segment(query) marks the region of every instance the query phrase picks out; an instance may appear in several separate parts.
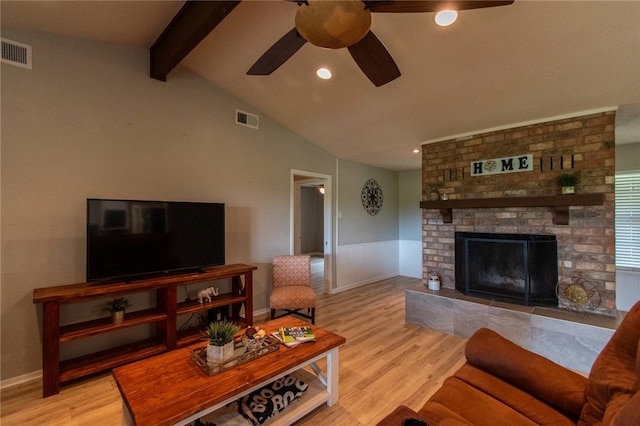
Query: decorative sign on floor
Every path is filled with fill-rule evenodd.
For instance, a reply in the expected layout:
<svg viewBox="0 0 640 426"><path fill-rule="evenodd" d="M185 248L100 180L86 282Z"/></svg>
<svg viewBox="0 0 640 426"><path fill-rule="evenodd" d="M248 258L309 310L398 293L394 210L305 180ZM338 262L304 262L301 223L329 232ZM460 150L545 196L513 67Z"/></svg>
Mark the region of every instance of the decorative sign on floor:
<svg viewBox="0 0 640 426"><path fill-rule="evenodd" d="M481 176L529 171L533 171L533 154L526 154L524 155L491 159L479 161L471 162L470 166L471 172L471 176Z"/></svg>

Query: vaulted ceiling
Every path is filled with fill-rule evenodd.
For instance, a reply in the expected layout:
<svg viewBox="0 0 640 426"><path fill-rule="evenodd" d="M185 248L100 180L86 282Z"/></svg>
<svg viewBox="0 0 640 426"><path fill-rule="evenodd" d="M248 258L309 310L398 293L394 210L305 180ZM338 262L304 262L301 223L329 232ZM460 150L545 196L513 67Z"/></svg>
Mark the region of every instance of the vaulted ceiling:
<svg viewBox="0 0 640 426"><path fill-rule="evenodd" d="M265 114L340 158L393 170L420 169L421 158L411 151L428 141L504 126L605 108L620 106L617 142L640 142L639 124L640 106L640 1L552 1L516 0L512 5L460 12L457 23L445 28L435 26L432 13L373 13L371 28L396 62L402 76L377 88L360 70L346 49L326 50L307 43L269 76L246 75L249 69L263 53L295 25L296 1L241 1L180 63L255 108L251 113ZM1 1L2 26L150 48L184 4L180 1ZM320 65L332 69L333 79L319 80L314 73ZM172 73L168 72L166 84L171 84Z"/></svg>

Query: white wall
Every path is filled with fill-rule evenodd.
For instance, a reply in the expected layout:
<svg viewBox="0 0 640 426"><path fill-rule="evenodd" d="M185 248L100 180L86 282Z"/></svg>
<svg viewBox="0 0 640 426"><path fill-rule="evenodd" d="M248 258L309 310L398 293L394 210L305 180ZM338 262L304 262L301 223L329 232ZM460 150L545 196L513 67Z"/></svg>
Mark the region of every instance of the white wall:
<svg viewBox="0 0 640 426"><path fill-rule="evenodd" d="M616 306L618 310L628 312L636 302L640 301L640 271L621 270L619 268L616 272Z"/></svg>
<svg viewBox="0 0 640 426"><path fill-rule="evenodd" d="M399 275L399 248L397 240L384 241L337 246L337 287L333 292L339 292L364 285L381 280Z"/></svg>
<svg viewBox="0 0 640 426"><path fill-rule="evenodd" d="M616 308L623 311L627 311L638 301L640 301L640 270L626 270L616 269ZM635 171L640 170L640 142L637 143L616 145L616 172Z"/></svg>
<svg viewBox="0 0 640 426"><path fill-rule="evenodd" d="M400 275L416 278L423 278L422 257L422 211L418 204L422 199L422 170L413 170L399 173L399 261L400 259L399 271Z"/></svg>

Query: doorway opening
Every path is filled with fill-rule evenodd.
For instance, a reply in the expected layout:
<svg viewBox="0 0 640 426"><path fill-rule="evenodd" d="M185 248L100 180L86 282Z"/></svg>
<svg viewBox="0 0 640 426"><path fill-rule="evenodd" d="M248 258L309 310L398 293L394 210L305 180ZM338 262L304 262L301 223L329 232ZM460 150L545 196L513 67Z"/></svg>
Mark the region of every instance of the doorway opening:
<svg viewBox="0 0 640 426"><path fill-rule="evenodd" d="M317 294L331 293L332 283L332 252L331 185L331 176L307 171L291 170L291 254L307 254L311 256L312 287Z"/></svg>

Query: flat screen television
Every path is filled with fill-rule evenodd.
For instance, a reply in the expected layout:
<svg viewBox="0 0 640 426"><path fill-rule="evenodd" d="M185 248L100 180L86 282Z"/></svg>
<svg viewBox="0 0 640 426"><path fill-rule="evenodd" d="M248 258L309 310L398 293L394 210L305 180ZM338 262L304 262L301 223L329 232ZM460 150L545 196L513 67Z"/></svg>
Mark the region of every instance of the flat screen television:
<svg viewBox="0 0 640 426"><path fill-rule="evenodd" d="M211 203L101 199L87 199L87 241L86 264L87 282L101 282L130 281L170 274L175 274L201 270L206 267L225 265L225 212L223 203Z"/></svg>

